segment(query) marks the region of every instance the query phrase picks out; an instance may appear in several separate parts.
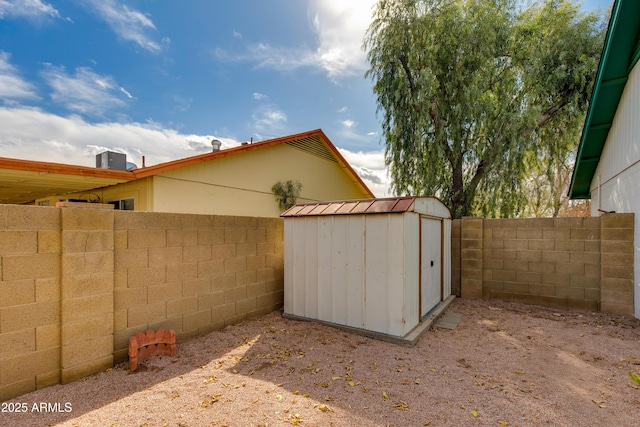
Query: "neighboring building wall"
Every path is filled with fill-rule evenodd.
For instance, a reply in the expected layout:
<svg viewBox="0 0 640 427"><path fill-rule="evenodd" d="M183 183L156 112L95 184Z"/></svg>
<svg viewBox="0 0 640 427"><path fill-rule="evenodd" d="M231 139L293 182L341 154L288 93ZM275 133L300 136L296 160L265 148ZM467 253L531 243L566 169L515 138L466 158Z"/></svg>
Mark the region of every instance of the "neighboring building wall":
<svg viewBox="0 0 640 427"><path fill-rule="evenodd" d="M72 199L93 202L107 203L114 200L119 200L133 198L135 203L135 211L150 211L152 205L151 178L144 178L135 181L112 186L94 189L86 192L78 193L72 193L56 196L52 196L42 199L37 199L35 205L40 205L44 201L48 202L47 206L55 206L57 202Z"/></svg>
<svg viewBox="0 0 640 427"><path fill-rule="evenodd" d="M630 74L621 99L610 131L590 187L592 202L592 216L597 216L602 213L598 210L621 212L636 212L634 245L636 250L634 269L635 273L635 317L640 318L640 120L640 66L636 65Z"/></svg>
<svg viewBox="0 0 640 427"><path fill-rule="evenodd" d="M0 401L49 385L69 382L108 368L127 359L128 337L147 328L174 328L180 342L246 318L258 316L281 307L283 299L283 221L278 218L258 218L130 212L120 212L90 204L88 209L0 205Z"/></svg>
<svg viewBox="0 0 640 427"><path fill-rule="evenodd" d="M470 298L492 298L564 308L573 308L633 315L634 311L633 291L634 231L634 214L609 214L601 217L588 218L510 219L490 219L468 218L454 221L452 237L452 248L460 247L460 296ZM453 280L458 277L454 265ZM452 289L458 287L454 281ZM456 231L460 227L459 238Z"/></svg>
<svg viewBox="0 0 640 427"><path fill-rule="evenodd" d="M159 212L185 212L202 214L239 215L267 217L279 217L281 212L270 188L279 181L298 180L303 186L299 202L356 199L371 197L364 193L347 171L336 162L285 144L275 146L236 154L211 161L158 174L153 177L153 191L154 197L152 211Z"/></svg>

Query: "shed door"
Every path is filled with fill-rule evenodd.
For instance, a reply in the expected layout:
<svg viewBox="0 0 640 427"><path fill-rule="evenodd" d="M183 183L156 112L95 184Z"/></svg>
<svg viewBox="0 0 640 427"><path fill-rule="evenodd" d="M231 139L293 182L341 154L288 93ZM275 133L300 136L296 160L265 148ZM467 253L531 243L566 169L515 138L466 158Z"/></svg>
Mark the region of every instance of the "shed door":
<svg viewBox="0 0 640 427"><path fill-rule="evenodd" d="M422 318L438 304L441 300L441 221L427 218L421 218L421 293L421 310L420 317Z"/></svg>

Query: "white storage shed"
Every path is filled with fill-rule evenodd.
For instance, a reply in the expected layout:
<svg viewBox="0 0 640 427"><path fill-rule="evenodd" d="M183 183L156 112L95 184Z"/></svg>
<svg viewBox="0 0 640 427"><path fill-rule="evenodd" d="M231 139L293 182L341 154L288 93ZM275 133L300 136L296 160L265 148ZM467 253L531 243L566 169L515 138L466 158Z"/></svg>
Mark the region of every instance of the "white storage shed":
<svg viewBox="0 0 640 427"><path fill-rule="evenodd" d="M435 197L398 197L390 198L316 203L296 205L283 213L285 246L284 261L284 312L285 316L312 319L403 339L443 301L451 295L451 215L449 209Z"/></svg>

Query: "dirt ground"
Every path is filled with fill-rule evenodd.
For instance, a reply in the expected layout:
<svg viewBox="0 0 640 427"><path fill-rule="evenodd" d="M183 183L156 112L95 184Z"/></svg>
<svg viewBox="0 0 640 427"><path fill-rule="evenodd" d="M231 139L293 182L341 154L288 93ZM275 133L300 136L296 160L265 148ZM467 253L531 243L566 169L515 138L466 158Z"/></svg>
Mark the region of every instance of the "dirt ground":
<svg viewBox="0 0 640 427"><path fill-rule="evenodd" d="M414 347L409 348L367 338L313 322L286 320L278 312L178 345L178 357L158 357L145 361L136 373L129 373L126 363L74 383L45 388L1 404L0 426L297 426L636 426L640 424L640 385L632 377L640 374L640 321L632 318L599 313L564 311L512 303L457 299L447 310L464 315L455 330L433 328L424 334Z"/></svg>

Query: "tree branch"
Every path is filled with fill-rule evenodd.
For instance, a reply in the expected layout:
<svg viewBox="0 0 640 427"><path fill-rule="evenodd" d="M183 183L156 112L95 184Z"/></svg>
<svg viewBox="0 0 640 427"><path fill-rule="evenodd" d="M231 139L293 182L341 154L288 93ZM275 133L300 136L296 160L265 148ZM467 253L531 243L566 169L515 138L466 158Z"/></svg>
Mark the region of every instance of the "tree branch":
<svg viewBox="0 0 640 427"><path fill-rule="evenodd" d="M542 125L551 119L555 114L558 111L565 106L568 105L568 100L564 99L559 102L559 103L554 105L548 109L543 113L542 117L538 119L537 123L537 127Z"/></svg>
<svg viewBox="0 0 640 427"><path fill-rule="evenodd" d="M409 85L410 93L413 99L414 96L415 97L416 90L411 71L407 63L407 59L405 55L402 55L399 59L399 61L404 71L408 81Z"/></svg>

